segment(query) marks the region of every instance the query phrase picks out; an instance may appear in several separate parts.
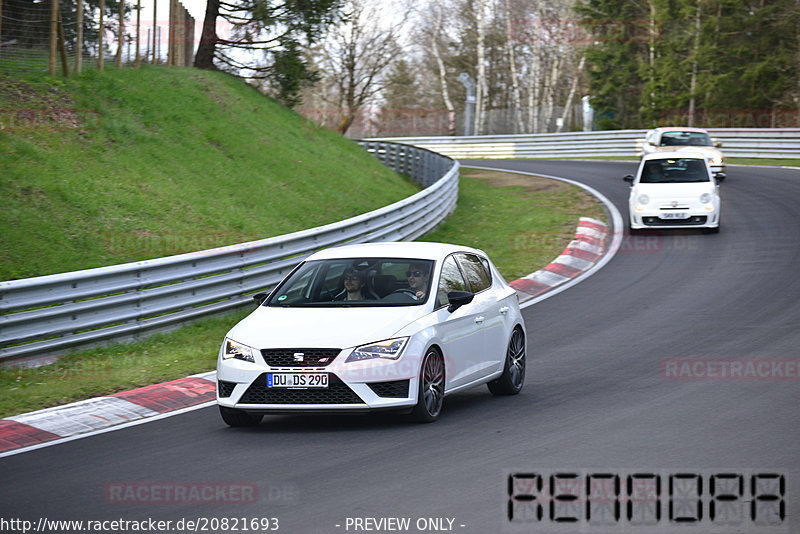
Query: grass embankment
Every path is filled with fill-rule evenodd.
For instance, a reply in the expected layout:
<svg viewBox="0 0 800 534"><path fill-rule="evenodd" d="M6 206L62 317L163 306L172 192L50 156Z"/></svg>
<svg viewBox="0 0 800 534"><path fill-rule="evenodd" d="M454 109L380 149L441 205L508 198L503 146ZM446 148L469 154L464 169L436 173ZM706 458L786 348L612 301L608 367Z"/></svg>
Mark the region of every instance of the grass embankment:
<svg viewBox="0 0 800 534"><path fill-rule="evenodd" d="M494 172L462 169L458 208L451 217L423 240L461 243L481 248L491 256L507 279L512 280L538 269L560 254L573 235L580 215L604 218L601 206L576 187L548 180ZM64 357L55 364L36 369L21 370L7 369L0 371L0 417L129 389L214 369L217 351L225 333L251 310L246 310L231 316L199 322L168 334L160 334L144 342L96 349Z"/></svg>
<svg viewBox="0 0 800 534"><path fill-rule="evenodd" d="M65 80L43 77L20 79L0 76L0 199L0 281L140 260L274 236L333 222L375 209L413 194L418 188L391 172L357 145L302 118L238 80L223 74L190 69L144 68L91 72Z"/></svg>

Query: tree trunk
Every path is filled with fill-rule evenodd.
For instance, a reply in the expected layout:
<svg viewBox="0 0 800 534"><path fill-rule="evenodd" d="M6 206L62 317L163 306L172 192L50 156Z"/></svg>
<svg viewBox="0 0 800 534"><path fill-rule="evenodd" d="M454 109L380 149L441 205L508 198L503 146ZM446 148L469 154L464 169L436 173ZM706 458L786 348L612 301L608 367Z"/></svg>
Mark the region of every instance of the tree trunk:
<svg viewBox="0 0 800 534"><path fill-rule="evenodd" d="M216 45L219 39L216 33L216 23L220 7L219 0L208 0L206 10L201 37L195 58L194 67L207 70L218 70L213 61L215 53Z"/></svg>
<svg viewBox="0 0 800 534"><path fill-rule="evenodd" d="M434 33L431 40L432 52L437 64L443 101L448 112L448 129L451 134L455 134L455 118L454 107L450 98L446 75L447 75L444 63L438 45L438 40L442 22L444 9L441 0L437 0L438 12Z"/></svg>
<svg viewBox="0 0 800 534"><path fill-rule="evenodd" d="M561 119L561 123L556 127L556 133L560 133L566 121L569 116L575 92L576 92L579 79L585 63L585 56L582 56L579 63L577 70L575 73L573 81Z"/></svg>
<svg viewBox="0 0 800 534"><path fill-rule="evenodd" d="M650 107L651 111L656 110L655 95L655 76L654 72L655 68L655 45L657 36L656 31L656 10L654 2L651 0L649 4L650 10L650 15L648 31L648 38L649 44L648 48L649 56L649 73L650 91L649 95L650 99Z"/></svg>
<svg viewBox="0 0 800 534"><path fill-rule="evenodd" d="M697 82L698 68L699 45L701 25L701 8L700 1L697 0L697 4L695 22L695 31L692 58L692 68L690 86L690 96L688 116L688 122L687 126L691 127L694 126L695 120L695 94Z"/></svg>
<svg viewBox="0 0 800 534"><path fill-rule="evenodd" d="M484 100L486 96L485 45L485 0L479 0L476 4L476 18L478 35L477 50L477 66L475 123L474 134L481 135L483 128Z"/></svg>
<svg viewBox="0 0 800 534"><path fill-rule="evenodd" d="M432 52L436 61L439 73L442 96L446 109L452 112L454 107L450 98L446 77L446 69L438 45L438 40L441 29L444 8L440 0L437 1L438 11L435 28L431 41Z"/></svg>
<svg viewBox="0 0 800 534"><path fill-rule="evenodd" d="M544 131L548 133L550 123L553 117L555 90L560 73L560 68L561 58L558 56L552 57L551 72L546 82L545 87L544 103L545 105L545 115L543 123Z"/></svg>
<svg viewBox="0 0 800 534"><path fill-rule="evenodd" d="M524 129L521 113L521 101L514 46L511 17L512 13L509 0L505 0L506 30L507 31L506 40L507 51L512 84L511 97L513 112L515 120L515 133L523 133Z"/></svg>
<svg viewBox="0 0 800 534"><path fill-rule="evenodd" d="M539 93L541 85L540 81L541 63L541 39L542 13L538 1L536 7L535 23L533 29L533 47L531 72L529 80L528 95L528 129L530 133L539 133L539 108L540 102Z"/></svg>

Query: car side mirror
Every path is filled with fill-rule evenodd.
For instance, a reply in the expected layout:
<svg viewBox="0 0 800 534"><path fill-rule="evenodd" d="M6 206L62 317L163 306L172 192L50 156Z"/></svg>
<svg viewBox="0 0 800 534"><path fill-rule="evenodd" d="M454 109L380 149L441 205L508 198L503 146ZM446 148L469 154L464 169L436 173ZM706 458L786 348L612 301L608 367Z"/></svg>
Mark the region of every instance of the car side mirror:
<svg viewBox="0 0 800 534"><path fill-rule="evenodd" d="M652 141L649 141L649 145L652 146L656 146L656 144L654 140L650 140Z"/></svg>
<svg viewBox="0 0 800 534"><path fill-rule="evenodd" d="M627 182L632 185L633 184L634 176L629 174L625 176L624 175L623 179L626 183Z"/></svg>
<svg viewBox="0 0 800 534"><path fill-rule="evenodd" d="M265 301L269 294L268 292L261 292L254 294L252 297L255 302L260 306Z"/></svg>
<svg viewBox="0 0 800 534"><path fill-rule="evenodd" d="M720 141L714 141L714 146L717 148L721 148L723 145L724 144Z"/></svg>
<svg viewBox="0 0 800 534"><path fill-rule="evenodd" d="M474 297L474 294L470 292L464 291L452 291L448 292L447 296L449 303L448 312L452 313L462 306L471 303Z"/></svg>

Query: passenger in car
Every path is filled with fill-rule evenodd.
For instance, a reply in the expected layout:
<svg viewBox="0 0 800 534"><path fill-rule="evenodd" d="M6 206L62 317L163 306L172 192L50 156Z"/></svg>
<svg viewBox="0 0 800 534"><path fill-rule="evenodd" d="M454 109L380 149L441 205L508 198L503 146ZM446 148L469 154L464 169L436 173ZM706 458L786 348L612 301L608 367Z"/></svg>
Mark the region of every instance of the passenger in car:
<svg viewBox="0 0 800 534"><path fill-rule="evenodd" d="M375 298L365 290L365 278L364 273L352 268L348 268L344 274L344 290L333 298L336 300L362 300Z"/></svg>
<svg viewBox="0 0 800 534"><path fill-rule="evenodd" d="M426 296L426 292L428 287L430 274L426 265L416 264L411 264L406 274L408 279L408 283L411 290L414 291L417 300L424 300Z"/></svg>

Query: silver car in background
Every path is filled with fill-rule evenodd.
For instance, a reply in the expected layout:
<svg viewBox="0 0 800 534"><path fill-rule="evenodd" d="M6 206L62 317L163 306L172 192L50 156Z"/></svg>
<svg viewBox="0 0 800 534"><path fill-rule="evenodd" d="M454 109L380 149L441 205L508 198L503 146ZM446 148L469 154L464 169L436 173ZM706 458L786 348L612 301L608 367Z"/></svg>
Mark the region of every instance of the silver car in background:
<svg viewBox="0 0 800 534"><path fill-rule="evenodd" d="M724 156L720 149L722 143L711 138L708 132L702 128L682 127L660 127L647 132L642 149L643 156L660 152L689 151L703 154L707 161L713 174L720 179L725 177L726 168Z"/></svg>

